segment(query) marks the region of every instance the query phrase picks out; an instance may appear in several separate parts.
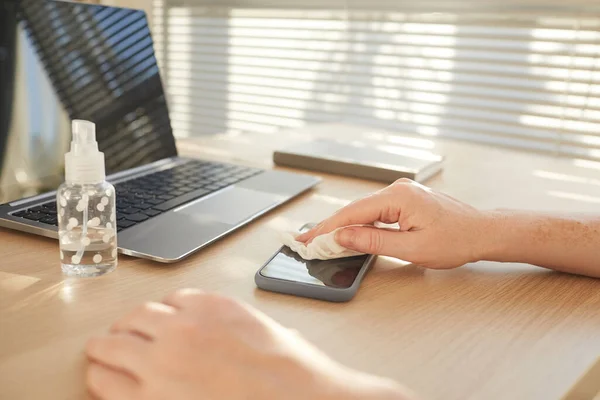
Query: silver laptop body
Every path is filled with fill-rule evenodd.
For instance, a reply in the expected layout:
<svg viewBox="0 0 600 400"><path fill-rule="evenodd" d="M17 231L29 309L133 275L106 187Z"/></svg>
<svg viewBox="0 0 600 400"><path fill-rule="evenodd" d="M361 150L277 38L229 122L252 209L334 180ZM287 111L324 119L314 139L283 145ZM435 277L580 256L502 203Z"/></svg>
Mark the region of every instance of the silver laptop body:
<svg viewBox="0 0 600 400"><path fill-rule="evenodd" d="M52 238L58 237L52 214L55 190L63 179L63 157L70 143L70 119L86 119L97 123L99 147L105 154L108 178L117 188L117 204L120 192L129 197L122 198L118 244L121 253L162 262L175 262L210 244L316 185L319 180L314 177L278 171L264 171L219 163L185 159L177 155L165 96L144 11L49 0L7 0L0 8L0 25L9 27L0 37L0 86L4 94L0 102L0 226ZM166 192L155 182L164 182L170 189ZM154 186L137 190L147 182L154 182ZM187 181L204 187L187 186ZM154 196L153 189L162 194Z"/></svg>

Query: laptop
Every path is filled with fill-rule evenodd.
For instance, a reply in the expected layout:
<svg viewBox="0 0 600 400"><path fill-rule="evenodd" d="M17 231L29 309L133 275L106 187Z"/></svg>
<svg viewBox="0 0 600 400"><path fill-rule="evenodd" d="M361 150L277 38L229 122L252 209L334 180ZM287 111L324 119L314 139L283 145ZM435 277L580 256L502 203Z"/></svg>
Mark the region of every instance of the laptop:
<svg viewBox="0 0 600 400"><path fill-rule="evenodd" d="M55 199L55 191L64 178L64 155L71 141L70 120L83 119L96 123L99 148L105 155L108 180L116 186L118 243L121 253L162 262L178 261L311 188L320 181L315 177L279 171L267 171L218 162L178 157L166 99L146 15L143 11L53 0L2 0L0 11L0 226L52 238L58 238Z"/></svg>

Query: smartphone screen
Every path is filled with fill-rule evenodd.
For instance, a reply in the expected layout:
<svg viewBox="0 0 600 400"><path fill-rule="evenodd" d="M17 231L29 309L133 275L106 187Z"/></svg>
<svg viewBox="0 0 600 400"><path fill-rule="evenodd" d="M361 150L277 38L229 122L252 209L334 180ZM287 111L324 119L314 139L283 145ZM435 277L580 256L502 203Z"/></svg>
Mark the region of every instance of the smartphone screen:
<svg viewBox="0 0 600 400"><path fill-rule="evenodd" d="M346 289L351 287L369 256L368 255L330 260L305 260L285 245L278 254L261 269L260 274L265 277L314 285Z"/></svg>

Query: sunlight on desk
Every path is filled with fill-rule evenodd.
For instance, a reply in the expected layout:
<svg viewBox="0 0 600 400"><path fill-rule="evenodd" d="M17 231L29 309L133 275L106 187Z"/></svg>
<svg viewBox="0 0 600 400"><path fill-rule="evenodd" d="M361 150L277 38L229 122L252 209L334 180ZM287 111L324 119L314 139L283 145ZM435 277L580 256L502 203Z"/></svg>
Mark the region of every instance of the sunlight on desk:
<svg viewBox="0 0 600 400"><path fill-rule="evenodd" d="M573 161L573 165L584 168L589 169L593 169L600 170L600 162L588 160L580 159L576 159Z"/></svg>
<svg viewBox="0 0 600 400"><path fill-rule="evenodd" d="M332 196L317 194L316 193L313 197L314 199L328 203L339 207L343 207L347 205L353 201L355 199L348 199L340 198Z"/></svg>
<svg viewBox="0 0 600 400"><path fill-rule="evenodd" d="M600 203L600 197L596 197L590 196L584 194L564 192L558 191L548 191L548 195L555 197L583 202L590 203Z"/></svg>
<svg viewBox="0 0 600 400"><path fill-rule="evenodd" d="M36 283L40 281L40 279L29 276L23 275L4 272L0 270L0 291L5 292L11 293L15 293L25 289Z"/></svg>
<svg viewBox="0 0 600 400"><path fill-rule="evenodd" d="M65 303L69 303L73 301L74 299L74 282L70 280L65 280L63 285L59 292L59 296Z"/></svg>
<svg viewBox="0 0 600 400"><path fill-rule="evenodd" d="M541 170L535 170L532 175L541 178L559 181L567 182L578 183L586 185L593 185L600 186L600 180L592 178L588 178L579 176L570 175L559 173Z"/></svg>
<svg viewBox="0 0 600 400"><path fill-rule="evenodd" d="M273 230L273 233L278 233L284 231L296 231L300 229L304 225L314 221L302 221L302 220L290 217L276 216L270 220L267 224L268 227Z"/></svg>

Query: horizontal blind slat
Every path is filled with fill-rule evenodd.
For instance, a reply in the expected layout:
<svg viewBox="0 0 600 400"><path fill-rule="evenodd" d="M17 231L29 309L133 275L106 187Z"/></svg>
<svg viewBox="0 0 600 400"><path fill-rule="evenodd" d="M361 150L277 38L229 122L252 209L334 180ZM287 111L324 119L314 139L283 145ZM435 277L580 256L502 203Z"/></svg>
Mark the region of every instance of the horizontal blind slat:
<svg viewBox="0 0 600 400"><path fill-rule="evenodd" d="M368 117L374 114L378 115L380 120L391 120L401 122L417 122L421 125L435 127L438 121L443 121L445 128L461 129L466 132L474 131L508 137L519 137L544 141L555 141L559 139L560 132L547 126L543 129L527 128L509 121L498 121L494 123L485 120L483 116L477 119L461 118L457 115L433 116L416 112L391 111L382 109L372 110L363 107L349 106L344 110L354 116L361 116ZM284 111L280 108L228 102L225 109L227 114L238 114L251 115L264 121L284 121L296 123L301 123L304 118L312 120L338 120L340 111L306 110L288 110ZM224 109L218 103L207 100L197 103L193 109L186 105L174 108L173 120L196 122L200 111ZM586 147L600 147L600 137L589 135L573 134L565 137L565 142Z"/></svg>
<svg viewBox="0 0 600 400"><path fill-rule="evenodd" d="M168 4L174 7L186 7L192 5L199 7L221 7L255 9L271 9L271 8L300 10L345 10L349 9L380 10L405 10L413 12L496 12L500 11L507 12L518 12L522 14L547 13L569 15L573 14L578 15L583 11L588 12L600 12L600 6L593 0L571 0L567 3L562 0L529 0L525 3L518 0L505 0L501 2L494 0L422 0L418 2L407 0L305 0L301 1L295 0L275 0L271 1L259 0L166 0Z"/></svg>
<svg viewBox="0 0 600 400"><path fill-rule="evenodd" d="M563 115L566 121L600 122L600 110L589 110L583 111L576 108L562 108L555 106L546 106L527 104L518 104L507 102L500 103L478 99L453 99L451 106L447 106L447 102L435 102L428 98L424 98L417 93L407 94L404 100L364 97L345 97L321 96L317 97L311 96L304 99L292 99L284 97L257 95L252 91L245 95L242 86L235 88L228 88L234 93L224 96L220 90L212 90L206 86L202 86L201 95L190 95L186 92L171 88L170 93L175 99L171 102L175 105L182 104L193 106L205 100L219 102L225 101L252 104L258 104L286 109L317 109L330 112L341 109L345 105L358 105L371 108L391 111L398 110L421 110L426 113L434 114L446 114L456 109L459 114L464 114L476 109L491 112L502 112L513 117L522 113L534 118L540 117L553 118ZM600 131L595 129L587 132L592 135L600 135Z"/></svg>
<svg viewBox="0 0 600 400"><path fill-rule="evenodd" d="M256 75L250 74L227 74L200 69L173 68L170 80L173 85L193 85L195 80L242 84L260 87L290 90L302 90L310 92L330 91L343 84L345 92L367 93L369 91L381 93L387 90L391 93L402 91L407 89L451 95L455 93L462 92L484 97L499 97L519 101L530 101L537 99L552 104L563 104L598 107L598 98L587 95L589 93L598 93L598 85L577 85L572 83L556 82L548 82L555 85L550 85L539 93L539 98L533 91L541 88L530 81L509 80L480 77L476 79L469 76L463 77L459 75L450 81L441 79L437 76L423 76L423 74L408 75L398 79L394 79L376 76L369 78L359 75L355 75L348 85L340 82L345 74L334 75L323 75L322 79L308 80L279 78L263 74ZM498 86L500 82L510 83L510 85ZM519 83L525 88L530 90L520 90ZM337 80L326 79L332 76Z"/></svg>
<svg viewBox="0 0 600 400"><path fill-rule="evenodd" d="M173 125L180 135L193 135L204 118L208 126L202 132L212 132L218 128L273 132L280 128L299 127L312 122L353 120L380 126L388 126L414 134L438 135L588 158L600 158L600 23L589 11L595 9L591 1L565 5L528 2L523 6L503 7L505 13L494 13L488 4L457 1L446 5L446 13L430 14L427 9L441 2L426 2L412 8L405 2L368 2L361 0L326 7L327 1L315 7L290 1L289 8L250 2L220 3L192 0L183 3L172 0L155 0L156 14L161 17L155 29L156 47L171 104ZM533 9L544 10L541 14L530 13ZM469 3L475 8L463 7Z"/></svg>

